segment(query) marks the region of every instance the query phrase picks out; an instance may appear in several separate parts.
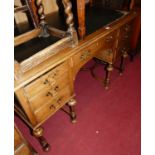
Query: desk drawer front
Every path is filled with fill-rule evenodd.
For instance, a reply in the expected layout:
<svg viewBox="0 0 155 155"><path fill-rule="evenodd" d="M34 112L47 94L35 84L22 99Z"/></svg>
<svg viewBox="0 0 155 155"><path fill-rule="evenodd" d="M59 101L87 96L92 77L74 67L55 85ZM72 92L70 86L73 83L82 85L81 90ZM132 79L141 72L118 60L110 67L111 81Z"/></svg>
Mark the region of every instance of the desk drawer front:
<svg viewBox="0 0 155 155"><path fill-rule="evenodd" d="M120 42L128 42L130 40L132 33L132 27L133 21L130 22L124 25L120 28L120 34L119 38Z"/></svg>
<svg viewBox="0 0 155 155"><path fill-rule="evenodd" d="M59 96L54 97L50 102L46 103L43 104L45 105L35 111L34 113L38 122L39 123L45 120L52 115L64 105L68 102L72 95L72 94L69 87L65 87L58 95Z"/></svg>
<svg viewBox="0 0 155 155"><path fill-rule="evenodd" d="M59 94L62 89L63 89L68 85L69 81L68 74L64 75L63 79L58 80L54 85L50 87L48 86L45 88L41 90L43 91L38 92L35 96L29 99L31 107L33 110L37 110L37 109L42 107L45 104L49 102L52 102L55 97Z"/></svg>
<svg viewBox="0 0 155 155"><path fill-rule="evenodd" d="M115 55L116 42L117 36L117 31L115 31L106 36L102 39L101 40L100 42L102 42L102 47L100 51L98 52L97 52L96 56L97 58L106 62L112 62Z"/></svg>
<svg viewBox="0 0 155 155"><path fill-rule="evenodd" d="M80 51L74 56L73 57L73 61L75 68L76 72L86 63L91 59L94 57L95 53L100 47L100 46L99 42L96 42L92 44L89 46L88 46Z"/></svg>
<svg viewBox="0 0 155 155"><path fill-rule="evenodd" d="M110 49L105 49L107 50L103 50L99 51L97 55L96 54L96 58L97 58L106 62L112 62L113 60L114 54L114 50Z"/></svg>
<svg viewBox="0 0 155 155"><path fill-rule="evenodd" d="M53 85L54 87L58 79L59 80L61 78L63 78L64 74L67 74L68 66L67 62L64 62L64 63L58 66L47 73L33 82L26 86L24 89L28 98L30 98L34 96L40 91L41 91L46 88L51 88Z"/></svg>
<svg viewBox="0 0 155 155"><path fill-rule="evenodd" d="M129 51L130 49L131 44L131 40L133 25L132 27L133 21L130 21L130 22L124 25L120 28L120 32L118 44L117 53L117 58L119 58L122 54L123 51Z"/></svg>

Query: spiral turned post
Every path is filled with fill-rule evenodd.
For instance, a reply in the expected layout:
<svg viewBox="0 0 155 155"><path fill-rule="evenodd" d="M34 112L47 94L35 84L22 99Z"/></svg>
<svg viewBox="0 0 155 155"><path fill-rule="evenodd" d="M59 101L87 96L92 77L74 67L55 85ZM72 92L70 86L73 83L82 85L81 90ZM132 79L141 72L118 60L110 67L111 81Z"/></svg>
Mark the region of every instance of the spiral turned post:
<svg viewBox="0 0 155 155"><path fill-rule="evenodd" d="M43 0L36 0L37 11L39 18L39 25L41 26L42 30L41 35L40 36L44 37L48 37L49 35L47 31L47 25L45 21L44 7L42 1Z"/></svg>
<svg viewBox="0 0 155 155"><path fill-rule="evenodd" d="M68 32L71 36L73 40L73 46L77 45L78 44L78 40L76 31L74 27L73 15L72 10L72 4L70 0L62 0L64 6L66 17L66 23L68 26Z"/></svg>
<svg viewBox="0 0 155 155"><path fill-rule="evenodd" d="M68 29L71 29L69 30L74 29L73 15L72 10L72 5L70 1L71 0L63 0L63 4L65 9L65 13L67 17L66 18L66 22L68 26Z"/></svg>

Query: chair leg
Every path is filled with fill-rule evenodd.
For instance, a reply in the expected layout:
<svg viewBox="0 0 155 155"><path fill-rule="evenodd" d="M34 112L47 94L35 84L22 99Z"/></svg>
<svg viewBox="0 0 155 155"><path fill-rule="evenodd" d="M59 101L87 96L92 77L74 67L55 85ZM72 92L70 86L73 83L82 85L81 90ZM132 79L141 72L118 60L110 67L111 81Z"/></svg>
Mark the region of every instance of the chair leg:
<svg viewBox="0 0 155 155"><path fill-rule="evenodd" d="M106 90L109 88L110 78L110 73L111 73L113 69L113 65L112 64L108 64L106 68L106 76L104 82L104 86Z"/></svg>
<svg viewBox="0 0 155 155"><path fill-rule="evenodd" d="M74 107L76 104L76 100L75 99L71 99L68 103L69 108L70 112L70 116L71 120L72 123L76 123L77 122L76 117L77 119L76 114L74 108Z"/></svg>

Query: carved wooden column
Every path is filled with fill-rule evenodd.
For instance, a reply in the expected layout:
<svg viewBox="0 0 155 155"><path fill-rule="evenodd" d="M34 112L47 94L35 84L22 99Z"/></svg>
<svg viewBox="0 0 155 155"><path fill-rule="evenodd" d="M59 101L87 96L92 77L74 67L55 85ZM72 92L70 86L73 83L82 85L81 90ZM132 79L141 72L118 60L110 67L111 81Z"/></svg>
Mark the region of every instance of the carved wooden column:
<svg viewBox="0 0 155 155"><path fill-rule="evenodd" d="M49 35L47 31L47 25L45 21L44 7L42 1L43 0L36 0L37 10L37 11L39 18L39 25L41 26L42 30L41 35L40 36L44 37L48 37Z"/></svg>
<svg viewBox="0 0 155 155"><path fill-rule="evenodd" d="M78 29L79 37L82 39L85 37L86 33L85 18L85 0L77 0L77 7L78 21L78 26L79 24Z"/></svg>
<svg viewBox="0 0 155 155"><path fill-rule="evenodd" d="M29 3L29 5L32 11L31 12L31 13L33 17L33 22L35 27L38 27L39 25L39 21L37 13L37 10L35 2L37 0L29 0L25 2Z"/></svg>
<svg viewBox="0 0 155 155"><path fill-rule="evenodd" d="M64 6L66 17L66 23L68 26L68 30L67 30L70 35L72 38L73 42L72 46L76 46L78 44L78 40L76 31L74 27L73 15L72 10L72 4L70 0L64 0L62 1Z"/></svg>

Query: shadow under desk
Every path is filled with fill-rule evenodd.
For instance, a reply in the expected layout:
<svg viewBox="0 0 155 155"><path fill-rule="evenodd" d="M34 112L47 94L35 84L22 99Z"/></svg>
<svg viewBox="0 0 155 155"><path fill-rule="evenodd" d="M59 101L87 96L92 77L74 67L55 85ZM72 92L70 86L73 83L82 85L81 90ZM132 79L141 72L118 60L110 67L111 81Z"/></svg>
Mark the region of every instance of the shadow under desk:
<svg viewBox="0 0 155 155"><path fill-rule="evenodd" d="M87 8L86 9L86 35L92 34L94 32L108 24L109 24L118 19L124 15L125 14L119 11L106 9L101 7L89 7ZM20 62L24 61L24 60L29 58L33 55L45 48L58 41L59 39L59 38L52 36L51 36L47 38L35 38L31 40L16 47L15 46L14 52L15 50L15 57L14 55L16 61ZM62 30L67 30L67 27L65 22L65 18L57 12L56 12L46 16L46 20L49 25L53 27L55 27ZM15 36L17 36L22 33L27 31L32 30L32 27L28 27L30 26L27 24L22 32L19 32L16 28L15 32ZM75 16L74 20L76 30L78 26L77 21Z"/></svg>

